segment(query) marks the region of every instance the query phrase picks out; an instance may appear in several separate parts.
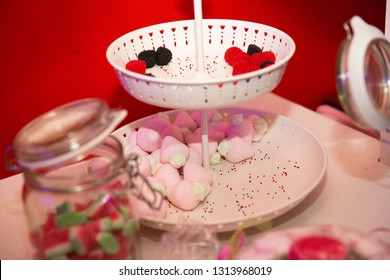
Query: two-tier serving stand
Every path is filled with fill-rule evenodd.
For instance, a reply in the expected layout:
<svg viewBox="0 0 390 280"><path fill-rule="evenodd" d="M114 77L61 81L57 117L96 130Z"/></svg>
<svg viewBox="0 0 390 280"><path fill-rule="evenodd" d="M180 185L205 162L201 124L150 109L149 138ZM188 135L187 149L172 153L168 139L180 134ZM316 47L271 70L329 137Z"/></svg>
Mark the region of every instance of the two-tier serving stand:
<svg viewBox="0 0 390 280"><path fill-rule="evenodd" d="M257 23L236 20L218 19L202 19L202 0L194 0L194 9L195 19L164 23L139 29L124 35L113 42L107 50L107 59L114 68L121 84L130 95L143 102L164 108L192 110L201 110L203 165L209 169L207 111L218 108L230 110L228 106L240 103L270 92L276 88L282 78L288 63L295 51L295 43L289 35L275 28ZM233 229L239 226L249 226L282 214L302 200L318 183L324 174L326 163L326 155L317 138L298 124L291 122L287 119L264 113L264 116L275 122L274 130L278 125L281 127L275 135L279 139L279 133L287 133L282 129L293 130L287 138L301 136L300 141L291 141L302 147L306 141L315 144L316 164L307 164L308 168L315 166L315 170L307 170L311 178L306 182L301 194L284 199L280 204L271 204L266 212L256 210L238 213L237 217L225 215L229 220L219 217L207 219L204 214L221 211L234 201L234 196L220 205L212 199L221 200L221 195L217 198L210 197L201 210L184 213L176 209L172 215L183 215L190 219L199 219L220 231ZM266 68L232 77L232 68L224 60L224 52L234 45L245 51L249 44L254 44L265 50L273 51L276 56L276 63ZM156 49L161 46L170 49L173 55L172 61L166 66L156 66L146 70L150 75L144 75L126 70L125 65L130 60L137 59L138 53L145 50ZM166 230L178 222L175 218L168 218L162 221L147 218L146 224ZM117 135L123 135L142 124L142 119L118 130ZM267 176L255 170L253 176ZM265 171L270 180L272 170ZM248 187L252 193L257 187ZM243 197L243 192L234 195ZM282 164L294 166L286 161ZM220 167L228 170L231 166ZM277 144L282 153L282 145ZM218 181L218 185L227 184Z"/></svg>

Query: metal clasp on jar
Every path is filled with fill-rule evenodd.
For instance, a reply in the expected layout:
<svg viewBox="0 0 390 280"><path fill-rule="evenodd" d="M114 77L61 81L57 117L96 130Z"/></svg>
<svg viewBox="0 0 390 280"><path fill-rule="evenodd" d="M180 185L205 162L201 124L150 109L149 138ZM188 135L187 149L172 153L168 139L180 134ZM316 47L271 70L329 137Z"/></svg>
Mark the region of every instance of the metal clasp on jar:
<svg viewBox="0 0 390 280"><path fill-rule="evenodd" d="M164 195L158 190L153 188L149 181L139 171L139 158L137 154L133 153L129 155L125 168L126 171L129 176L128 187L133 195L147 203L151 209L155 209L157 210L161 208L164 199ZM149 190L142 190L145 185ZM146 193L150 193L151 195L147 197Z"/></svg>

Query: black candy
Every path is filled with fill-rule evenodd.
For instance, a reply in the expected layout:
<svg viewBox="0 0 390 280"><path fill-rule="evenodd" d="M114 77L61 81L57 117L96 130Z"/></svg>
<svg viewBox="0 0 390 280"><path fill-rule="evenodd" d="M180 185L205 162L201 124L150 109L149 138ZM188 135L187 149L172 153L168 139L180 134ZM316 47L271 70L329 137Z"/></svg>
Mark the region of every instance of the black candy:
<svg viewBox="0 0 390 280"><path fill-rule="evenodd" d="M158 47L158 48L156 52L157 55L156 64L159 66L167 65L172 59L172 52L168 49L164 47Z"/></svg>
<svg viewBox="0 0 390 280"><path fill-rule="evenodd" d="M247 49L247 54L251 55L255 53L259 53L262 52L262 49L256 45L254 44L250 44Z"/></svg>
<svg viewBox="0 0 390 280"><path fill-rule="evenodd" d="M261 63L260 68L261 69L262 69L269 65L273 65L275 63L271 61L265 61Z"/></svg>
<svg viewBox="0 0 390 280"><path fill-rule="evenodd" d="M151 68L155 66L156 65L157 57L157 53L153 50L147 50L140 52L138 55L138 60L142 60L145 61L146 65L146 68Z"/></svg>

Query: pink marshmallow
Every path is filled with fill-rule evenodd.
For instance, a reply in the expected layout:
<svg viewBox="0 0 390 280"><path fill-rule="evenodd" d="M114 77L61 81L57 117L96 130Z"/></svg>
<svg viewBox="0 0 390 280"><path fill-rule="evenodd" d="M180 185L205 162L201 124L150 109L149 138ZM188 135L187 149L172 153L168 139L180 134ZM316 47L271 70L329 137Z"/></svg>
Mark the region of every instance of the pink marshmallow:
<svg viewBox="0 0 390 280"><path fill-rule="evenodd" d="M201 115L202 111L198 110L194 111L191 114L192 117L199 127L200 125L201 127ZM207 121L208 123L211 122L213 114L219 112L215 109L208 109L207 112Z"/></svg>
<svg viewBox="0 0 390 280"><path fill-rule="evenodd" d="M160 148L161 146L162 138L160 134L155 130L150 128L145 127L141 127L138 129L137 138L137 143L140 148L147 152L152 152Z"/></svg>
<svg viewBox="0 0 390 280"><path fill-rule="evenodd" d="M135 154L138 156L136 164L137 164L138 172L144 176L150 176L152 171L149 159L148 158L149 155L144 151L142 150L137 146L134 146L125 151L129 154L127 154L126 157L133 153L134 154Z"/></svg>
<svg viewBox="0 0 390 280"><path fill-rule="evenodd" d="M139 158L138 169L139 173L143 175L144 176L150 176L151 174L151 166L149 161L146 155L145 157Z"/></svg>
<svg viewBox="0 0 390 280"><path fill-rule="evenodd" d="M222 156L224 156L226 160L233 163L237 163L244 160L252 157L255 153L254 147L249 143L242 138L237 136L231 136L219 143L218 150Z"/></svg>
<svg viewBox="0 0 390 280"><path fill-rule="evenodd" d="M172 124L168 126L161 132L162 139L163 138L165 138L167 136L171 136L175 138L181 142L184 142L184 136L182 130L179 126Z"/></svg>
<svg viewBox="0 0 390 280"><path fill-rule="evenodd" d="M158 149L152 152L150 155L154 157L159 160L160 160L161 151L161 147L160 149Z"/></svg>
<svg viewBox="0 0 390 280"><path fill-rule="evenodd" d="M193 182L203 182L207 184L212 185L213 181L213 176L211 172L200 165L197 164L189 161L184 165L183 170L183 176L184 180L187 180Z"/></svg>
<svg viewBox="0 0 390 280"><path fill-rule="evenodd" d="M208 144L208 148L209 158L211 158L213 154L217 151L218 144L216 141L212 140L210 141L209 139ZM202 143L198 142L194 142L196 143L191 143L187 145L191 148L192 148L196 149L203 157Z"/></svg>
<svg viewBox="0 0 390 280"><path fill-rule="evenodd" d="M252 114L247 117L245 118L249 121L252 122L257 119L261 117L255 114Z"/></svg>
<svg viewBox="0 0 390 280"><path fill-rule="evenodd" d="M129 135L127 139L127 144L128 142L129 146L133 146L137 145L137 131L135 130L136 131L132 131Z"/></svg>
<svg viewBox="0 0 390 280"><path fill-rule="evenodd" d="M212 123L210 123L209 128L213 128L213 129L221 131L225 133L226 132L226 128L229 126L229 122L225 120L223 120L218 122Z"/></svg>
<svg viewBox="0 0 390 280"><path fill-rule="evenodd" d="M199 199L196 198L193 193L192 187L193 183L189 181L183 180L175 184L171 189L170 187L167 191L167 197L170 202L177 207L183 210L187 211L195 209L199 204L200 203Z"/></svg>
<svg viewBox="0 0 390 280"><path fill-rule="evenodd" d="M164 164L163 164L155 171L154 176L163 180L165 186L167 190L173 186L180 181L181 181L181 178L180 174L178 170L168 163Z"/></svg>
<svg viewBox="0 0 390 280"><path fill-rule="evenodd" d="M184 127L181 129L184 139L193 133L191 130L185 127Z"/></svg>
<svg viewBox="0 0 390 280"><path fill-rule="evenodd" d="M213 112L212 113L210 117L210 124L212 123L216 123L221 121L225 119L224 113L219 112L216 110Z"/></svg>
<svg viewBox="0 0 390 280"><path fill-rule="evenodd" d="M161 113L147 120L143 126L154 129L156 131L161 133L165 128L171 124L169 117L166 113Z"/></svg>
<svg viewBox="0 0 390 280"><path fill-rule="evenodd" d="M201 138L202 140L202 136L200 130L196 130L193 134L188 136L186 139L186 141L189 147L192 148L196 149L200 154L202 156L203 156L202 143ZM208 141L208 147L209 157L211 157L217 149L218 145L218 142L215 140L209 138Z"/></svg>
<svg viewBox="0 0 390 280"><path fill-rule="evenodd" d="M202 165L203 161L202 155L201 154L198 150L193 147L189 147L190 155L188 161L193 162L199 165Z"/></svg>
<svg viewBox="0 0 390 280"><path fill-rule="evenodd" d="M178 112L174 121L174 124L181 128L187 127L186 128L193 132L197 127L197 123L196 122L187 111L182 110Z"/></svg>
<svg viewBox="0 0 390 280"><path fill-rule="evenodd" d="M187 161L189 157L190 153L189 151L189 147L175 138L171 136L166 136L163 140L161 145L161 149L160 158L161 163L169 163L173 166L177 168L179 168L183 166Z"/></svg>
<svg viewBox="0 0 390 280"><path fill-rule="evenodd" d="M252 144L253 131L253 127L251 122L246 119L244 119L242 115L238 114L233 116L231 121L229 125L226 129L226 134L228 137L231 136L236 135L240 137L250 144L251 142Z"/></svg>
<svg viewBox="0 0 390 280"><path fill-rule="evenodd" d="M253 130L253 134L252 141L255 142L259 142L263 138L266 133L268 129L268 125L265 119L262 118L257 115L253 114L254 115L251 115L246 119L252 123Z"/></svg>
<svg viewBox="0 0 390 280"><path fill-rule="evenodd" d="M161 164L160 159L160 155L161 149L157 149L157 150L153 152L149 155L148 154L147 158L149 161L151 168L151 173L154 174L155 172Z"/></svg>
<svg viewBox="0 0 390 280"><path fill-rule="evenodd" d="M222 141L226 136L225 132L214 128L213 127L209 127L208 130L208 134L209 138L214 140L218 142Z"/></svg>
<svg viewBox="0 0 390 280"><path fill-rule="evenodd" d="M164 180L160 178L152 176L147 176L146 179L149 183L153 190L159 191L163 196L164 197L166 197L166 188Z"/></svg>
<svg viewBox="0 0 390 280"><path fill-rule="evenodd" d="M143 150L137 145L133 146L129 146L124 148L124 156L127 157L132 153L133 153L137 154L140 158L144 157L148 155L148 153Z"/></svg>
<svg viewBox="0 0 390 280"><path fill-rule="evenodd" d="M202 136L202 129L200 128L198 128L191 134L186 135L185 140L186 143L188 144L197 142L201 142ZM221 131L216 130L213 128L209 128L207 132L207 135L210 142L215 141L219 142L218 139L222 139L221 140L227 135Z"/></svg>

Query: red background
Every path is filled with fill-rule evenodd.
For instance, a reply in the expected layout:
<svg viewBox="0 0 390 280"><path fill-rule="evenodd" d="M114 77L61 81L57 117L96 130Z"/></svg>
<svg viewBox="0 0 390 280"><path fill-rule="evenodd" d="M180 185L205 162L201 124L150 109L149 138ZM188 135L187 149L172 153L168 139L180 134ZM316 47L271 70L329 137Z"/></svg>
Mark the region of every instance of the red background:
<svg viewBox="0 0 390 280"><path fill-rule="evenodd" d="M1 117L0 128L1 133L0 144L1 152L12 143L14 136L23 126L34 118L55 107L71 101L87 97L98 97L106 100L111 107L123 107L130 111L125 123L162 110L140 102L131 97L121 88L113 70L106 60L105 52L109 44L118 37L135 29L159 23L194 18L192 0L163 0L159 1L123 0L94 1L86 0L55 1L51 0L0 0L0 86L1 100L0 107ZM338 105L335 81L335 65L338 47L346 35L342 24L356 14L368 22L384 31L386 0L363 1L337 0L316 1L308 0L279 0L265 1L243 0L237 1L215 0L203 0L203 18L218 18L244 20L257 22L275 27L289 34L295 41L297 48L281 83L273 92L311 109L328 102ZM0 159L0 179L13 174L5 170L3 159Z"/></svg>

